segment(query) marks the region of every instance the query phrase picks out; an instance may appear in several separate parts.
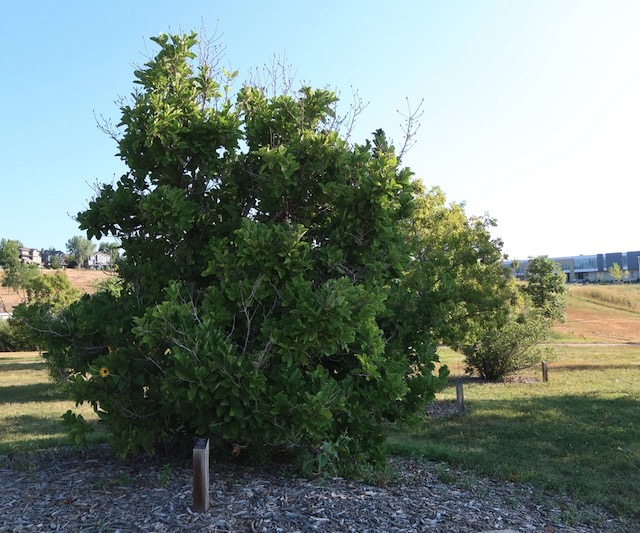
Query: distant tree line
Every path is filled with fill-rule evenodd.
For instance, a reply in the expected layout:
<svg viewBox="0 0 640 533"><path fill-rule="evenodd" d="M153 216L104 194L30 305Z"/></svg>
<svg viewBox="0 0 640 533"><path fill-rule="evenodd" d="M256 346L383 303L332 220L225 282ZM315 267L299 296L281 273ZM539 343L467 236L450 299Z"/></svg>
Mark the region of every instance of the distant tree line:
<svg viewBox="0 0 640 533"><path fill-rule="evenodd" d="M27 250L20 241L4 238L0 240L0 253L10 263L14 261L43 266L51 269L68 268L92 268L91 257L96 253L96 244L92 241L83 236L74 236L66 242L66 253L51 247L37 251L39 261L30 258L22 258L21 250ZM112 242L102 242L97 249L100 252L108 255L110 259L100 266L111 268L115 267L120 256L120 246Z"/></svg>

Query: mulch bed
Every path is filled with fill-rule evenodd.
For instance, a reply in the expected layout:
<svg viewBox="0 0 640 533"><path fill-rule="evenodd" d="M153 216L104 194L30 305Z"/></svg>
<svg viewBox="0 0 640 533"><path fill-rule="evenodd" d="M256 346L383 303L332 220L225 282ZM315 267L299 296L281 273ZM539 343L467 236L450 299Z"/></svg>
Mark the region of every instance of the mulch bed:
<svg viewBox="0 0 640 533"><path fill-rule="evenodd" d="M391 458L390 467L396 475L382 487L339 478L311 480L287 475L276 468L265 469L216 464L211 466L210 492L211 508L201 515L192 511L192 469L189 463L170 464L143 458L134 465L119 460L105 447L79 453L67 448L16 456L0 456L0 532L62 531L69 532L354 532L478 532L492 530L543 532L612 532L633 531L633 527L600 510L576 505L567 498L548 497L530 487L513 483L499 483L439 464L396 458Z"/></svg>

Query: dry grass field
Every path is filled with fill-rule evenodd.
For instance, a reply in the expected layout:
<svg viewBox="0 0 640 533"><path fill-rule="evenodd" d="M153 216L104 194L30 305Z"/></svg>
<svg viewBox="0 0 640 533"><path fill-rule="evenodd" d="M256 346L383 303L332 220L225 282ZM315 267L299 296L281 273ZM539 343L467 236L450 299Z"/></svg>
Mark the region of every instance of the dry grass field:
<svg viewBox="0 0 640 533"><path fill-rule="evenodd" d="M558 324L555 329L561 340L580 342L615 343L640 343L640 285L594 285L590 286L570 286L567 296L566 320L565 324Z"/></svg>
<svg viewBox="0 0 640 533"><path fill-rule="evenodd" d="M95 291L96 284L112 274L102 271L95 271L80 269L67 269L63 271L69 279L72 285L84 293L91 293ZM3 312L3 305L8 313L17 305L22 302L23 295L0 285L0 312ZM57 271L44 269L40 271L45 274L52 274ZM0 270L0 284L4 273Z"/></svg>

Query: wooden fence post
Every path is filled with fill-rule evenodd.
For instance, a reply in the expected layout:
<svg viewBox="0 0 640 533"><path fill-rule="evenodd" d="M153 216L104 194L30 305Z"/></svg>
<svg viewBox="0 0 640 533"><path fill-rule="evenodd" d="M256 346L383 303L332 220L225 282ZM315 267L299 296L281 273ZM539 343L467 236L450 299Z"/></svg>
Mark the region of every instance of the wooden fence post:
<svg viewBox="0 0 640 533"><path fill-rule="evenodd" d="M456 382L456 395L457 407L458 413L463 414L465 413L464 393L463 390L463 383L459 378Z"/></svg>
<svg viewBox="0 0 640 533"><path fill-rule="evenodd" d="M193 449L193 511L199 513L203 513L207 511L210 503L209 496L209 458L210 452L209 439L203 438L196 439Z"/></svg>
<svg viewBox="0 0 640 533"><path fill-rule="evenodd" d="M548 380L548 363L544 361L542 363L542 368L543 382L547 382Z"/></svg>

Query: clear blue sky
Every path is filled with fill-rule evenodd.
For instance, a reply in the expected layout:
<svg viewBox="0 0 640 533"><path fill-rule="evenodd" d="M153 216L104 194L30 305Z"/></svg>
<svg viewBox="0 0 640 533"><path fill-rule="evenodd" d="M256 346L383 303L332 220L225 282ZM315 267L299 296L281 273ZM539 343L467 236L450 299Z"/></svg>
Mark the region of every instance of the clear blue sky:
<svg viewBox="0 0 640 533"><path fill-rule="evenodd" d="M148 38L163 32L205 28L226 46L224 61L243 75L284 53L302 82L338 89L348 103L352 86L368 104L354 132L354 140L362 141L380 126L398 141L407 99L414 108L424 99L418 142L404 160L427 186L440 186L451 201L465 202L468 214L489 214L499 222L495 234L503 239L509 257L574 255L640 249L640 60L640 2L636 0L557 0L337 1L123 1L93 2L69 0L62 2L6 0L3 4L0 26L3 48L0 58L0 185L0 237L17 239L30 247L63 249L68 238L81 233L72 217L86 206L96 182L111 182L124 171L113 142L97 129L94 114L119 119L115 100L132 92L133 69L156 51Z"/></svg>

